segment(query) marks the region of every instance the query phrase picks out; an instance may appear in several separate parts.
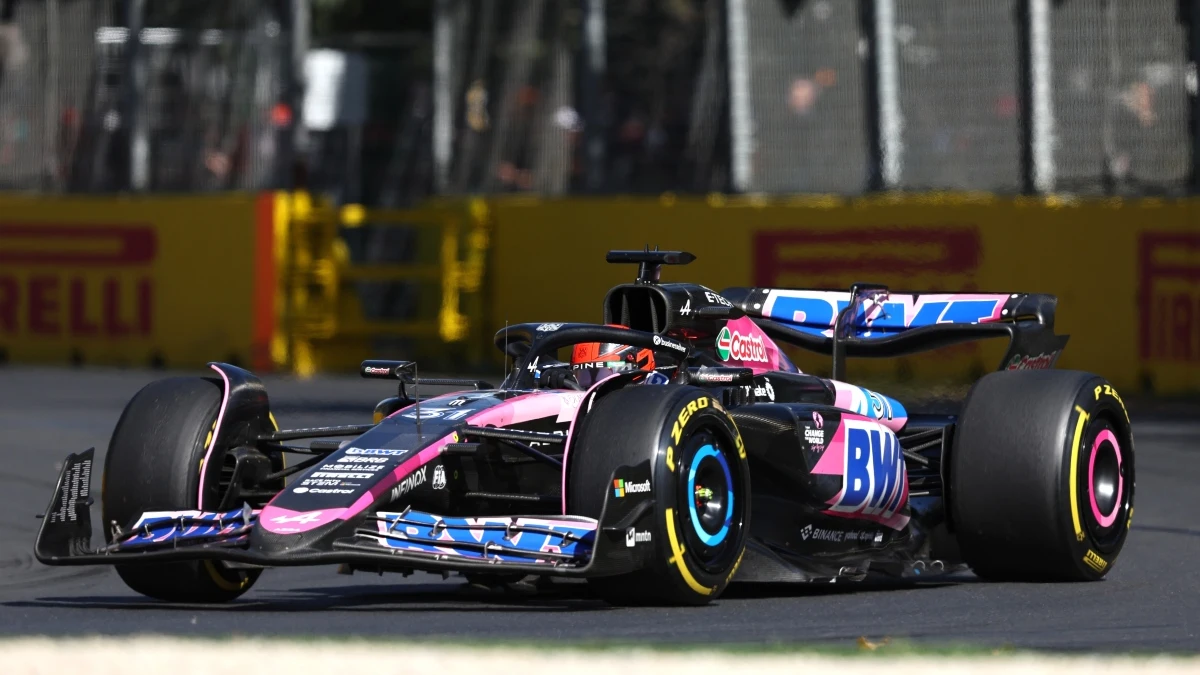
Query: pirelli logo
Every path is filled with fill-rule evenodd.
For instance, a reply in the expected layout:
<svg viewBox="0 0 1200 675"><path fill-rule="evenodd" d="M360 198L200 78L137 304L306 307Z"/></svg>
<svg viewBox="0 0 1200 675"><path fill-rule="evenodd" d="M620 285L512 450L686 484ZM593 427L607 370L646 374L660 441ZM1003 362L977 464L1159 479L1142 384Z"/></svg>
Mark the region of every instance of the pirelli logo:
<svg viewBox="0 0 1200 675"><path fill-rule="evenodd" d="M1141 234L1139 241L1139 352L1142 359L1177 363L1200 362L1200 233L1175 233L1147 232Z"/></svg>
<svg viewBox="0 0 1200 675"><path fill-rule="evenodd" d="M41 223L0 223L0 338L119 338L149 336L153 329L154 290L152 266L159 252L156 232L151 225L132 224L96 225Z"/></svg>
<svg viewBox="0 0 1200 675"><path fill-rule="evenodd" d="M873 226L859 229L844 228L833 231L814 229L756 232L754 240L755 285L760 287L839 288L858 280L857 275L871 274L903 278L908 287L914 277L932 276L931 283L939 286L950 282L948 276L971 277L978 268L982 257L982 239L975 225L946 225L941 226ZM969 279L953 280L952 285L969 290ZM884 278L873 279L888 282Z"/></svg>
<svg viewBox="0 0 1200 675"><path fill-rule="evenodd" d="M62 266L66 265L92 267L139 265L152 262L157 250L155 233L152 227L136 225L97 225L22 224L0 223L0 267L17 266Z"/></svg>
<svg viewBox="0 0 1200 675"><path fill-rule="evenodd" d="M1104 572L1108 565L1107 561L1106 561L1093 551L1089 549L1085 554L1082 561L1097 572Z"/></svg>

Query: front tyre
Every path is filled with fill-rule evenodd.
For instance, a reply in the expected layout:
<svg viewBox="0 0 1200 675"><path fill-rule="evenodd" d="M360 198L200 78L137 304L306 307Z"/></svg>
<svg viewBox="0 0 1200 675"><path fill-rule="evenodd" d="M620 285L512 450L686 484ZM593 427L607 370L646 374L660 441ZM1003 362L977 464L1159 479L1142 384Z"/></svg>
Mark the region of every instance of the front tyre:
<svg viewBox="0 0 1200 675"><path fill-rule="evenodd" d="M1116 390L1101 377L1080 371L1002 371L985 376L971 390L957 425L950 463L950 505L952 520L964 559L982 577L995 580L1078 581L1101 579L1111 568L1125 541L1132 520L1135 471L1133 440L1126 410Z"/></svg>
<svg viewBox="0 0 1200 675"><path fill-rule="evenodd" d="M105 536L111 544L111 522L124 528L146 511L194 510L198 505L202 464L214 430L223 396L220 384L203 378L180 377L156 381L143 388L129 402L115 428L105 460L102 507ZM224 602L236 598L249 589L259 575L259 570L233 570L214 560L115 565L118 575L132 590L153 598L174 602ZM205 504L217 504L220 498L219 476L222 458L216 451L209 460L214 470L205 473Z"/></svg>
<svg viewBox="0 0 1200 675"><path fill-rule="evenodd" d="M619 488L606 482L621 466L634 466L650 461L654 504L654 526L651 531L655 554L647 566L628 575L588 579L596 594L614 604L651 604L702 605L717 598L732 579L744 553L750 518L750 475L742 439L732 419L707 392L693 387L633 386L602 397L583 420L583 427L568 456L568 513L599 518L608 492Z"/></svg>

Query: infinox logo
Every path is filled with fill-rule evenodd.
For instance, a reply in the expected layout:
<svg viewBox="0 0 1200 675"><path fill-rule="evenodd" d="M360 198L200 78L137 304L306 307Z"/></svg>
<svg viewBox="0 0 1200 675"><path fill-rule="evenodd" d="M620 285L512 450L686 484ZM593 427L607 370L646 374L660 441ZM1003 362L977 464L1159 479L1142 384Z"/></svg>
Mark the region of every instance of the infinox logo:
<svg viewBox="0 0 1200 675"><path fill-rule="evenodd" d="M880 520L889 518L903 506L906 494L907 475L898 440L891 430L876 423L847 419L843 423L845 432L844 487L835 498L829 510L833 512L877 516Z"/></svg>
<svg viewBox="0 0 1200 675"><path fill-rule="evenodd" d="M426 479L427 466L422 466L404 479L392 489L390 499L395 500L408 493L417 487L425 483Z"/></svg>
<svg viewBox="0 0 1200 675"><path fill-rule="evenodd" d="M732 331L726 326L721 329L716 341L717 354L721 360L736 360L769 363L765 344L760 336L752 335L744 335L737 331Z"/></svg>

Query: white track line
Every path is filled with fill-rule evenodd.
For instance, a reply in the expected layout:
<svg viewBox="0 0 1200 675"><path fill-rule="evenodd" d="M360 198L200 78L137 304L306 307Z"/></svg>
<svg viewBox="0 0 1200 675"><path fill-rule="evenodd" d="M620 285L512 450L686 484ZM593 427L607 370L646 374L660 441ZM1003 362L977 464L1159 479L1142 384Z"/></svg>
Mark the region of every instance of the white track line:
<svg viewBox="0 0 1200 675"><path fill-rule="evenodd" d="M1152 675L1198 672L1200 658L1154 657L1012 655L944 656L887 655L886 646L864 658L787 653L659 652L641 649L576 651L524 648L472 648L453 644L431 645L398 634L394 640L373 642L350 640L183 639L150 637L55 640L47 638L18 639L0 643L4 675L32 675L70 673L97 675L164 672L173 675L211 675L215 672L263 669L295 675L361 672L382 675L393 673L435 672L439 675L478 675L482 673L518 673L528 675L647 673L652 675L745 672L758 674L836 672L840 675L876 674L883 668L891 675L927 675L931 672L968 672L976 675L1043 674L1077 672L1098 675L1121 673Z"/></svg>

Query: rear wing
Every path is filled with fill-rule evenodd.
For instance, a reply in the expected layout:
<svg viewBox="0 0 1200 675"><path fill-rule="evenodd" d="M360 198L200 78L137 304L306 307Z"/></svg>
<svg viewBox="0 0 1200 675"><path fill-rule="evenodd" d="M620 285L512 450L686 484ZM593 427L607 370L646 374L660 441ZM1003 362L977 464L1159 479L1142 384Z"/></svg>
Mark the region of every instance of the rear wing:
<svg viewBox="0 0 1200 675"><path fill-rule="evenodd" d="M753 319L772 338L816 352L834 355L834 380L843 374L845 357L894 357L992 337L1009 337L1009 347L998 369L1051 369L1069 338L1054 334L1053 326L1057 297L1045 294L1003 293L922 293L892 292L884 285L859 283L848 291L730 287L721 294Z"/></svg>

